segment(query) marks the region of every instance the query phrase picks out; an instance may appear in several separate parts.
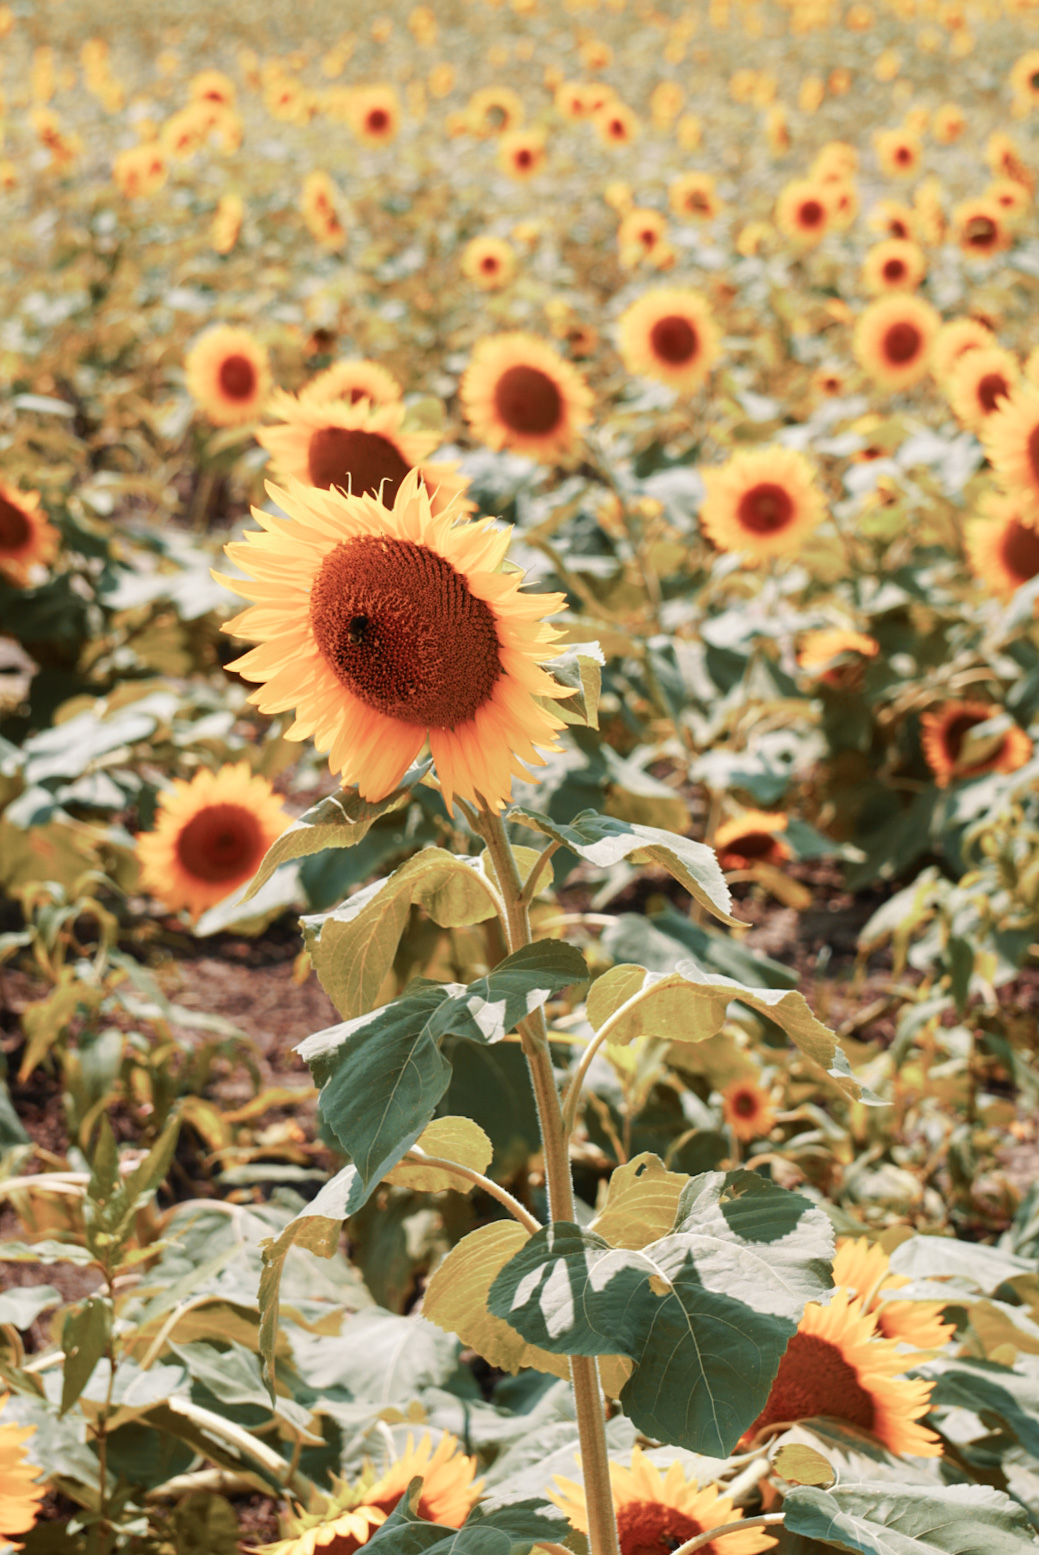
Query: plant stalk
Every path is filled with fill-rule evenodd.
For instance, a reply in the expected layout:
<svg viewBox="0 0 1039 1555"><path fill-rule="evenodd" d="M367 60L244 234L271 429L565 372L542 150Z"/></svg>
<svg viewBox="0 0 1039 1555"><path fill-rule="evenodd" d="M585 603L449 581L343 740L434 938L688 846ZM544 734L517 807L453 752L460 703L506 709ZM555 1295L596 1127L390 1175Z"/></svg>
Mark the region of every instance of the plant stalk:
<svg viewBox="0 0 1039 1555"><path fill-rule="evenodd" d="M606 1444L604 1404L596 1357L570 1356L570 1362L585 1491L590 1555L620 1555ZM574 1204L567 1135L552 1063L544 1011L539 1008L518 1025L531 1077L541 1128L550 1219L573 1222ZM532 942L529 914L515 860L500 813L481 804L477 827L487 845L507 912L506 928L511 953Z"/></svg>

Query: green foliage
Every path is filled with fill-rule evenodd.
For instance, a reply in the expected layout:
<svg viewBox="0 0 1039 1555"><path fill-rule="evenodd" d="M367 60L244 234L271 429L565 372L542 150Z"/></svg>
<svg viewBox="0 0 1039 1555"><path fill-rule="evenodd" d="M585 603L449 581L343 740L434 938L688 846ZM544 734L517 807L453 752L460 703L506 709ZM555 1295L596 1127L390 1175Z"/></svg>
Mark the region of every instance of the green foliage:
<svg viewBox="0 0 1039 1555"><path fill-rule="evenodd" d="M793 1489L783 1502L787 1525L795 1533L863 1555L926 1555L939 1551L946 1555L1013 1555L1034 1548L1033 1529L1025 1509L1008 1496L992 1488L960 1484L934 1488L869 1482L847 1485L829 1491L806 1486Z"/></svg>

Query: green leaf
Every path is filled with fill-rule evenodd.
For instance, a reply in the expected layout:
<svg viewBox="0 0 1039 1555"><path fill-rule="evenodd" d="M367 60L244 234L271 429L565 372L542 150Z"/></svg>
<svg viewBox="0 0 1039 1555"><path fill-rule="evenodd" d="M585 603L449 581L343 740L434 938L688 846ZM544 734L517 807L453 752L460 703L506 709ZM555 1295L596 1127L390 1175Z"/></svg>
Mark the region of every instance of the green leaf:
<svg viewBox="0 0 1039 1555"><path fill-rule="evenodd" d="M0 1325L10 1325L20 1330L27 1330L41 1313L53 1307L61 1305L64 1299L57 1289L49 1285L16 1286L0 1292Z"/></svg>
<svg viewBox="0 0 1039 1555"><path fill-rule="evenodd" d="M562 941L541 941L521 949L500 963L494 971L466 987L458 984L419 986L390 1005L307 1038L298 1049L323 1088L319 1100L320 1110L358 1170L367 1193L400 1159L430 1121L451 1079L451 1066L441 1052L441 1041L450 1034L486 1043L499 1041L525 1016L544 1003L553 992L588 976L584 960L576 949Z"/></svg>
<svg viewBox="0 0 1039 1555"><path fill-rule="evenodd" d="M582 725L595 729L599 729L598 708L601 691L601 671L606 659L598 642L572 643L562 655L544 665L550 674L562 685L573 689L574 694L566 699L551 699L551 710L568 724Z"/></svg>
<svg viewBox="0 0 1039 1555"><path fill-rule="evenodd" d="M496 896L479 859L431 847L420 850L388 878L364 887L331 913L302 918L306 943L322 985L346 1021L371 1009L394 957L412 905L420 905L440 927L457 927L483 921L496 914Z"/></svg>
<svg viewBox="0 0 1039 1555"><path fill-rule="evenodd" d="M49 1238L30 1244L18 1241L0 1242L0 1262L52 1264L63 1262L86 1268L95 1263L94 1255L83 1245L72 1243L61 1243Z"/></svg>
<svg viewBox="0 0 1039 1555"><path fill-rule="evenodd" d="M274 843L264 857L242 900L248 902L282 863L334 848L352 847L362 840L377 819L409 802L414 785L425 775L432 763L427 762L410 770L399 788L385 798L375 803L361 798L356 788L345 788L325 797L299 817Z"/></svg>
<svg viewBox="0 0 1039 1555"><path fill-rule="evenodd" d="M60 1414L64 1414L76 1403L99 1361L107 1350L111 1334L112 1312L109 1302L101 1297L91 1297L67 1314L62 1329L62 1346L65 1356Z"/></svg>
<svg viewBox="0 0 1039 1555"><path fill-rule="evenodd" d="M687 1175L669 1171L655 1154L644 1152L617 1168L610 1177L605 1205L592 1222L589 1228L616 1248L637 1249L668 1234L674 1225L682 1193L688 1181Z"/></svg>
<svg viewBox="0 0 1039 1555"><path fill-rule="evenodd" d="M865 1482L828 1491L809 1487L794 1488L785 1498L786 1529L794 1533L864 1555L1017 1555L1034 1554L1035 1547L1026 1510L1001 1491L987 1487L963 1484L948 1486L893 1485L889 1482Z"/></svg>
<svg viewBox="0 0 1039 1555"><path fill-rule="evenodd" d="M491 1142L484 1130L469 1118L448 1116L434 1119L417 1139L416 1146L428 1155L455 1162L483 1174L491 1162L493 1151ZM435 1167L405 1160L391 1170L384 1180L393 1185L426 1192L440 1192L451 1189L464 1193L470 1193L474 1185L467 1177L439 1166Z"/></svg>
<svg viewBox="0 0 1039 1555"><path fill-rule="evenodd" d="M823 1211L749 1171L694 1177L683 1190L673 1232L641 1249L617 1249L592 1231L559 1221L533 1236L490 1286L490 1309L529 1342L557 1354L626 1354L635 1364L619 1398L637 1429L652 1437L715 1457L726 1457L763 1408L781 1358L808 1301L815 1299L831 1284L832 1230Z"/></svg>
<svg viewBox="0 0 1039 1555"><path fill-rule="evenodd" d="M416 1478L389 1517L373 1534L366 1547L379 1547L382 1555L530 1555L540 1541L557 1542L569 1532L569 1523L555 1515L550 1515L542 1501L532 1500L511 1503L489 1510L477 1506L461 1529L425 1522L418 1517L422 1480Z"/></svg>
<svg viewBox="0 0 1039 1555"><path fill-rule="evenodd" d="M173 1529L178 1555L235 1555L240 1546L237 1515L231 1503L221 1496L210 1492L194 1492L184 1497L173 1510Z"/></svg>
<svg viewBox="0 0 1039 1555"><path fill-rule="evenodd" d="M670 973L647 972L639 966L621 965L613 968L594 982L587 1000L588 1019L597 1032L607 1031L608 1040L623 1045L642 1035L682 1042L698 1042L714 1036L724 1024L729 1004L734 1000L781 1027L804 1055L819 1065L850 1099L871 1099L858 1083L833 1032L814 1017L803 995L795 990L754 988L722 975L706 972L692 959L679 961Z"/></svg>
<svg viewBox="0 0 1039 1555"><path fill-rule="evenodd" d="M590 810L580 812L569 825L558 823L540 812L518 807L509 811L510 820L551 837L594 866L606 870L627 859L634 865L653 864L665 869L708 911L721 921L737 928L743 925L730 914L731 896L714 852L706 845L658 828L628 822Z"/></svg>
<svg viewBox="0 0 1039 1555"><path fill-rule="evenodd" d="M92 1164L92 1173L84 1209L88 1244L97 1259L108 1267L117 1263L121 1246L132 1230L135 1215L166 1178L173 1158L179 1130L179 1117L172 1115L149 1154L132 1173L122 1176L120 1172L118 1150L107 1116L103 1114Z"/></svg>

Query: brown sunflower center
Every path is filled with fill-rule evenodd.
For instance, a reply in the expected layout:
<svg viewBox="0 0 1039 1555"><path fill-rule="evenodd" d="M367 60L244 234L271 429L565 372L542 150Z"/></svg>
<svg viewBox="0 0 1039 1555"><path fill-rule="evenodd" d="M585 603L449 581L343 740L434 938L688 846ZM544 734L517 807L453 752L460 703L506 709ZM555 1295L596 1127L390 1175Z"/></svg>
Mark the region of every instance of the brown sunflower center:
<svg viewBox="0 0 1039 1555"><path fill-rule="evenodd" d="M902 280L906 274L906 264L902 259L892 258L885 262L882 273L885 280L892 283Z"/></svg>
<svg viewBox="0 0 1039 1555"><path fill-rule="evenodd" d="M515 152L515 161L517 166L525 169L531 166L533 159L533 154L529 148L522 148Z"/></svg>
<svg viewBox="0 0 1039 1555"><path fill-rule="evenodd" d="M481 269L486 273L493 273L498 269L499 263L497 256L488 254L483 257L481 261Z"/></svg>
<svg viewBox="0 0 1039 1555"><path fill-rule="evenodd" d="M916 325L906 319L896 323L889 328L884 336L883 347L887 359L892 363L899 366L909 363L919 354L923 341L921 332Z"/></svg>
<svg viewBox="0 0 1039 1555"><path fill-rule="evenodd" d="M564 408L563 398L557 385L547 373L530 365L520 364L507 369L498 379L494 393L495 408L501 421L513 432L533 436L549 434L558 427L562 419Z"/></svg>
<svg viewBox="0 0 1039 1555"><path fill-rule="evenodd" d="M955 764L958 760L966 737L971 729L986 721L989 713L968 713L964 712L952 717L945 726L943 733L943 743L949 760Z"/></svg>
<svg viewBox="0 0 1039 1555"><path fill-rule="evenodd" d="M894 237L903 240L907 238L909 234L906 223L901 219L896 217L891 220L889 224L889 232Z"/></svg>
<svg viewBox="0 0 1039 1555"><path fill-rule="evenodd" d="M965 240L969 246L980 249L984 249L992 246L998 235L998 229L996 224L991 218L984 216L975 216L967 222L964 233Z"/></svg>
<svg viewBox="0 0 1039 1555"><path fill-rule="evenodd" d="M308 448L308 470L312 484L323 489L340 487L356 496L368 493L379 495L385 505L392 506L400 485L410 467L390 440L379 434L357 429L326 427L315 431L311 436Z"/></svg>
<svg viewBox="0 0 1039 1555"><path fill-rule="evenodd" d="M233 354L225 358L220 367L218 376L221 390L231 399L242 400L248 399L255 391L256 381L256 371L254 365L245 355Z"/></svg>
<svg viewBox="0 0 1039 1555"><path fill-rule="evenodd" d="M389 127L389 116L386 110L382 108L374 108L367 114L367 126L369 131L376 134L384 132Z"/></svg>
<svg viewBox="0 0 1039 1555"><path fill-rule="evenodd" d="M18 551L30 540L32 531L30 523L24 512L14 504L0 497L0 553L9 553Z"/></svg>
<svg viewBox="0 0 1039 1555"><path fill-rule="evenodd" d="M776 843L774 836L770 833L762 831L746 833L734 839L726 847L726 853L742 860L766 859L775 851Z"/></svg>
<svg viewBox="0 0 1039 1555"><path fill-rule="evenodd" d="M1034 71L1029 77L1029 84L1032 90L1039 92L1039 71Z"/></svg>
<svg viewBox="0 0 1039 1555"><path fill-rule="evenodd" d="M626 132L626 126L623 120L615 118L609 122L609 132L612 138L621 139L625 138Z"/></svg>
<svg viewBox="0 0 1039 1555"><path fill-rule="evenodd" d="M742 1118L751 1118L756 1116L759 1109L757 1097L751 1091L740 1091L733 1096L731 1103L733 1111Z"/></svg>
<svg viewBox="0 0 1039 1555"><path fill-rule="evenodd" d="M668 316L657 321L650 330L650 345L655 357L670 365L682 366L693 360L698 353L699 347L698 333L688 319L680 316Z"/></svg>
<svg viewBox="0 0 1039 1555"><path fill-rule="evenodd" d="M177 858L184 871L196 879L209 883L229 883L247 878L255 871L265 850L260 826L255 816L241 804L222 803L207 806L198 812L180 832L176 845Z"/></svg>
<svg viewBox="0 0 1039 1555"><path fill-rule="evenodd" d="M434 551L410 541L365 535L339 544L324 560L311 591L310 617L316 645L338 680L368 708L409 725L452 729L470 720L491 695L502 670L494 614L486 602L473 595L464 576Z"/></svg>
<svg viewBox="0 0 1039 1555"><path fill-rule="evenodd" d="M794 516L794 503L784 486L771 482L762 482L750 488L740 499L737 510L738 521L744 529L756 534L772 534L785 528Z"/></svg>
<svg viewBox="0 0 1039 1555"><path fill-rule="evenodd" d="M844 1357L837 1346L815 1335L797 1333L791 1340L781 1362L764 1411L751 1428L752 1434L775 1422L803 1420L819 1416L831 1416L869 1431L874 1430L876 1411L873 1397L860 1383L857 1371Z"/></svg>
<svg viewBox="0 0 1039 1555"><path fill-rule="evenodd" d="M657 1502L639 1501L628 1502L617 1510L618 1535L621 1555L666 1555L703 1531L701 1524L680 1510Z"/></svg>
<svg viewBox="0 0 1039 1555"><path fill-rule="evenodd" d="M1023 583L1039 574L1039 531L1013 520L1007 525L1002 542L1002 555L1004 563L1010 573Z"/></svg>
<svg viewBox="0 0 1039 1555"><path fill-rule="evenodd" d="M986 415L990 414L996 410L1000 400L1009 395L1009 385L1005 377L1000 372L992 372L982 377L977 386L977 398L979 406Z"/></svg>
<svg viewBox="0 0 1039 1555"><path fill-rule="evenodd" d="M907 147L901 146L896 150L895 157L896 162L904 166L912 161L912 151Z"/></svg>
<svg viewBox="0 0 1039 1555"><path fill-rule="evenodd" d="M1029 434L1026 446L1027 456L1034 478L1039 482L1039 423L1038 421Z"/></svg>
<svg viewBox="0 0 1039 1555"><path fill-rule="evenodd" d="M811 228L819 225L824 219L825 211L821 202L815 199L808 199L801 204L799 212L799 218L801 225Z"/></svg>

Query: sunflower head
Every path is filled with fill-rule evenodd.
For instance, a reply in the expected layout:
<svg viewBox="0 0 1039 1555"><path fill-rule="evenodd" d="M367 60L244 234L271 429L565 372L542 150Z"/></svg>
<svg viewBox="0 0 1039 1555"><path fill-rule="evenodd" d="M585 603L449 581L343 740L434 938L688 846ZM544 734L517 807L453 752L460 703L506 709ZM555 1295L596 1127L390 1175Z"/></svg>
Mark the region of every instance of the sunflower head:
<svg viewBox="0 0 1039 1555"><path fill-rule="evenodd" d="M981 258L989 258L1008 247L1011 240L1011 223L1001 205L990 197L981 197L960 203L953 211L952 219L954 239L966 255Z"/></svg>
<svg viewBox="0 0 1039 1555"><path fill-rule="evenodd" d="M769 1093L750 1078L734 1080L722 1093L723 1120L732 1130L738 1140L745 1142L768 1135L774 1125L775 1115Z"/></svg>
<svg viewBox="0 0 1039 1555"><path fill-rule="evenodd" d="M1019 380L1020 371L1016 357L1011 352L996 346L965 351L948 374L946 388L951 407L964 426L977 430L996 412Z"/></svg>
<svg viewBox="0 0 1039 1555"><path fill-rule="evenodd" d="M525 113L523 102L519 95L510 88L501 86L480 89L471 96L466 111L466 118L470 133L483 138L504 135L518 129L524 121Z"/></svg>
<svg viewBox="0 0 1039 1555"><path fill-rule="evenodd" d="M932 123L932 133L936 142L941 145L951 144L960 138L967 125L967 119L962 110L954 104L947 103L936 109Z"/></svg>
<svg viewBox="0 0 1039 1555"><path fill-rule="evenodd" d="M267 780L251 774L246 762L222 767L218 772L202 770L189 782L178 779L160 795L153 831L138 835L137 848L142 887L174 910L185 908L196 918L254 876L267 850L288 826L288 818Z"/></svg>
<svg viewBox="0 0 1039 1555"><path fill-rule="evenodd" d="M627 309L619 321L619 341L622 358L629 371L656 379L682 392L692 392L702 386L719 355L721 336L705 297L691 288L659 287L648 291Z"/></svg>
<svg viewBox="0 0 1039 1555"><path fill-rule="evenodd" d="M934 336L930 357L930 369L935 379L942 388L947 388L949 377L963 354L974 349L996 346L996 340L991 330L983 322L971 317L962 317L943 323Z"/></svg>
<svg viewBox="0 0 1039 1555"><path fill-rule="evenodd" d="M1007 492L1018 498L1030 521L1039 524L1039 387L1028 380L1014 387L985 420L981 434L986 453Z"/></svg>
<svg viewBox="0 0 1039 1555"><path fill-rule="evenodd" d="M458 392L474 436L494 449L508 448L546 463L569 456L576 448L580 432L589 421L592 397L581 375L541 339L521 333L510 333L483 339L477 345Z"/></svg>
<svg viewBox="0 0 1039 1555"><path fill-rule="evenodd" d="M49 521L40 504L40 494L35 491L23 491L0 480L0 576L15 587L23 587L29 583L34 568L49 565L57 553L59 540L58 531Z"/></svg>
<svg viewBox="0 0 1039 1555"><path fill-rule="evenodd" d="M680 176L669 185L668 196L672 211L678 216L701 221L713 220L722 210L722 202L716 191L714 176L710 173L693 171Z"/></svg>
<svg viewBox="0 0 1039 1555"><path fill-rule="evenodd" d="M857 359L864 370L879 386L894 390L907 389L920 381L928 371L930 346L940 322L939 316L930 304L908 293L885 296L871 304L860 317L855 329L854 348Z"/></svg>
<svg viewBox="0 0 1039 1555"><path fill-rule="evenodd" d="M402 397L401 387L391 373L381 365L368 359L350 358L334 363L311 379L305 390L307 397L346 401L353 405L364 399L375 406L398 403Z"/></svg>
<svg viewBox="0 0 1039 1555"><path fill-rule="evenodd" d="M802 669L838 690L856 690L862 687L865 662L879 655L880 646L876 639L864 633L836 628L828 628L807 632L802 640L798 654L798 663Z"/></svg>
<svg viewBox="0 0 1039 1555"><path fill-rule="evenodd" d="M926 1349L942 1347L954 1335L955 1327L942 1321L943 1303L934 1301L902 1300L892 1299L895 1293L909 1284L907 1278L891 1273L889 1258L879 1243L872 1243L865 1237L838 1239L833 1266L833 1283L861 1301L864 1310L873 1316L884 1338Z"/></svg>
<svg viewBox="0 0 1039 1555"><path fill-rule="evenodd" d="M379 146L387 144L395 138L399 130L401 114L399 99L394 88L386 85L371 85L356 89L350 96L349 105L350 123L356 136L366 145Z"/></svg>
<svg viewBox="0 0 1039 1555"><path fill-rule="evenodd" d="M796 246L803 248L813 247L823 239L831 223L832 186L820 180L800 179L788 183L780 193L776 203L774 217L776 225Z"/></svg>
<svg viewBox="0 0 1039 1555"><path fill-rule="evenodd" d="M607 102L593 114L595 126L600 139L607 146L618 147L631 143L637 136L639 128L637 117L629 107L617 99Z"/></svg>
<svg viewBox="0 0 1039 1555"><path fill-rule="evenodd" d="M1022 767L1032 754L1032 741L1016 723L992 739L991 746L980 754L964 754L964 746L972 730L997 716L1001 710L984 702L948 702L923 715L921 721L923 750L938 787L946 787L952 782L974 777L990 772L1010 773Z"/></svg>
<svg viewBox="0 0 1039 1555"><path fill-rule="evenodd" d="M224 426L238 425L252 421L260 414L270 389L270 371L266 350L247 329L232 326L218 325L205 331L190 348L185 359L185 372L189 392L214 424Z"/></svg>
<svg viewBox="0 0 1039 1555"><path fill-rule="evenodd" d="M519 181L526 181L542 170L546 157L545 137L541 131L520 129L507 133L500 138L498 150L498 166L506 175Z"/></svg>
<svg viewBox="0 0 1039 1555"><path fill-rule="evenodd" d="M968 521L966 529L966 549L971 568L996 596L1006 599L1010 597L1024 584L1039 575L1039 530L1030 514L1026 515L1018 496L991 492L980 500L978 516Z"/></svg>
<svg viewBox="0 0 1039 1555"><path fill-rule="evenodd" d="M787 828L788 818L783 812L773 813L750 810L722 824L715 833L714 846L724 869L742 869L757 863L780 864L790 859L791 853L781 834Z"/></svg>
<svg viewBox="0 0 1039 1555"><path fill-rule="evenodd" d="M754 564L778 556L795 554L825 516L824 498L815 483L811 466L801 453L781 446L738 452L722 467L701 470L708 493L700 511L700 525L710 540L721 550L742 552Z"/></svg>
<svg viewBox="0 0 1039 1555"><path fill-rule="evenodd" d="M471 239L462 254L461 265L463 274L483 290L497 290L505 286L512 279L516 269L516 254L510 244L503 239L490 236L484 236Z"/></svg>
<svg viewBox="0 0 1039 1555"><path fill-rule="evenodd" d="M874 246L867 254L863 264L862 281L865 290L876 295L894 291L908 291L917 288L926 273L926 259L918 244L908 239L889 239Z"/></svg>

